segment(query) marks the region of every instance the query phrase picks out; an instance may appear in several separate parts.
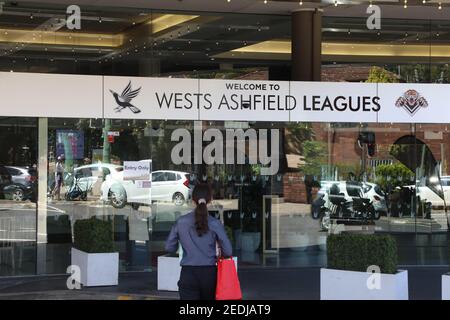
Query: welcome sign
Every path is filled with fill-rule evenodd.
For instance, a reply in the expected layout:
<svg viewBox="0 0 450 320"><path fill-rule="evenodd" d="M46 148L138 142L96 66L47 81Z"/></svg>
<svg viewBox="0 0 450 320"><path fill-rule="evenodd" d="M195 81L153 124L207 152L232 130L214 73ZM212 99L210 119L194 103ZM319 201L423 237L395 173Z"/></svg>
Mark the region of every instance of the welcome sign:
<svg viewBox="0 0 450 320"><path fill-rule="evenodd" d="M105 77L105 86L115 88L118 92L122 88L126 88L131 84L139 91L139 95L133 98L133 106L137 106L141 112L135 113L127 109L116 109L123 102L113 95L105 96L105 118L173 119L232 121L306 121L329 122L339 121L352 122L377 122L377 113L382 109L380 99L377 93L377 84L305 82L216 80L137 78ZM127 100L127 91L123 91L121 95L123 100Z"/></svg>
<svg viewBox="0 0 450 320"><path fill-rule="evenodd" d="M19 73L0 73L0 95L4 97L0 106L0 116L68 117L87 118L181 120L239 121L329 122L406 123L450 123L450 114L446 103L450 103L450 84L388 84L329 82L261 81L184 79L162 78L97 76L63 75ZM29 96L34 96L31 102Z"/></svg>

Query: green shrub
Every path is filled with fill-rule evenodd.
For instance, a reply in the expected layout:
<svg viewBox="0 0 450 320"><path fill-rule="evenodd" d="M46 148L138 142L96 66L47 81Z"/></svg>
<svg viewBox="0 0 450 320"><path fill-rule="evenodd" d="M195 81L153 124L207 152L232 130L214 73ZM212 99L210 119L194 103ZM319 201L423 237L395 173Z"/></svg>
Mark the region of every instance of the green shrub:
<svg viewBox="0 0 450 320"><path fill-rule="evenodd" d="M380 165L376 167L375 172L377 178L376 183L386 192L393 190L397 187L414 184L414 174L411 170L401 163L393 163L395 164L384 165Z"/></svg>
<svg viewBox="0 0 450 320"><path fill-rule="evenodd" d="M338 235L330 235L327 240L327 252L328 268L333 269L366 272L368 267L372 265L380 266L381 273L395 274L397 270L397 259L398 261L396 241L392 236L386 235L347 234L340 234Z"/></svg>
<svg viewBox="0 0 450 320"><path fill-rule="evenodd" d="M114 252L113 233L112 222L100 220L95 217L89 219L77 220L74 225L74 247L79 250L89 253L105 253Z"/></svg>

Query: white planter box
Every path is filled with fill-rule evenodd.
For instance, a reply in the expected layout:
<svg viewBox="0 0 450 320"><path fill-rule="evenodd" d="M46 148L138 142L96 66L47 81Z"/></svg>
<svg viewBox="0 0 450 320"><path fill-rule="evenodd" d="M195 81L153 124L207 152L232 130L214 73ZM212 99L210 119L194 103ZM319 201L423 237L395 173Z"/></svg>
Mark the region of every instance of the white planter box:
<svg viewBox="0 0 450 320"><path fill-rule="evenodd" d="M450 274L445 274L443 275L442 276L442 300L450 300Z"/></svg>
<svg viewBox="0 0 450 320"><path fill-rule="evenodd" d="M84 286L109 286L118 285L119 263L119 252L107 253L87 253L72 247L71 254L71 264L80 268L80 283Z"/></svg>
<svg viewBox="0 0 450 320"><path fill-rule="evenodd" d="M322 268L320 275L320 294L321 300L408 300L409 296L408 289L408 274L406 270L401 270L395 274L380 274L379 282L380 288L369 289L367 283L370 277L375 276L366 272L360 272L330 269Z"/></svg>
<svg viewBox="0 0 450 320"><path fill-rule="evenodd" d="M180 261L179 257L164 255L162 256L158 256L157 269L157 290L170 291L178 291L178 283L180 276L181 270ZM237 271L237 257L233 257L236 267Z"/></svg>

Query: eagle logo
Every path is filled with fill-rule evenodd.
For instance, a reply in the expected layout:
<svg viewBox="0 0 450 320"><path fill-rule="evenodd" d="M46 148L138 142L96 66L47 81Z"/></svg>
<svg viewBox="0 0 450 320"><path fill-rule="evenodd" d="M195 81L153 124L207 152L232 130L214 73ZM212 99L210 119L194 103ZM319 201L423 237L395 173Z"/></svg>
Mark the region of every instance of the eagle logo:
<svg viewBox="0 0 450 320"><path fill-rule="evenodd" d="M132 99L136 97L139 93L141 89L141 87L135 90L132 90L131 84L131 80L126 87L120 95L112 90L108 90L112 93L118 106L114 109L117 112L121 112L123 109L128 108L134 113L136 114L141 112L141 110L132 104L131 103Z"/></svg>
<svg viewBox="0 0 450 320"><path fill-rule="evenodd" d="M419 94L416 90L408 90L399 98L398 98L395 104L397 107L405 109L412 117L420 108L424 108L428 107L428 103L426 99Z"/></svg>

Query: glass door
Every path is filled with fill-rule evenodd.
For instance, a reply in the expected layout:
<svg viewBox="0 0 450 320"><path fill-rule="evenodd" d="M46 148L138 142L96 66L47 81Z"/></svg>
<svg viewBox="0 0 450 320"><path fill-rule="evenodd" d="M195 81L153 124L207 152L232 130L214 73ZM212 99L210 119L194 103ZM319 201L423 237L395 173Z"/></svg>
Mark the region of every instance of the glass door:
<svg viewBox="0 0 450 320"><path fill-rule="evenodd" d="M37 181L38 177L37 162L37 119L31 118L0 117L0 150L3 150L0 154L0 276L12 276L31 275L36 273L36 217Z"/></svg>

